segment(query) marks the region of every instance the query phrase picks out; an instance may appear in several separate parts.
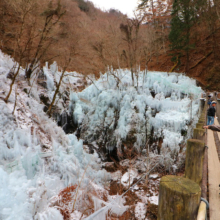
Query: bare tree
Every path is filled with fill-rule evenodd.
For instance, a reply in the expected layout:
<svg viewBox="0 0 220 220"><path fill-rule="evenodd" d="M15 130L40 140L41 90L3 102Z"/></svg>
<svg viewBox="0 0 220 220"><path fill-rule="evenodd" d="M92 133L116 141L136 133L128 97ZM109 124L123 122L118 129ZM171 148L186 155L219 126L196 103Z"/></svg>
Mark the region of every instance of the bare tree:
<svg viewBox="0 0 220 220"><path fill-rule="evenodd" d="M21 21L16 37L15 35L15 40L14 51L17 53L18 57L18 61L15 65L12 71L13 71L14 74L13 75L9 91L4 100L7 104L9 98L12 91L13 86L21 68L22 62L25 57L28 47L29 44L31 40L31 37L27 39L23 39L23 37L25 30L26 20L33 9L35 4L34 3L29 1L21 0L21 2L20 2L15 1L14 3L13 1L11 6L20 13L20 21ZM16 4L17 2L20 6L20 8L16 8L17 4Z"/></svg>
<svg viewBox="0 0 220 220"><path fill-rule="evenodd" d="M143 14L145 15L145 17L144 22L153 28L150 29L154 32L154 41L152 42L155 47L154 50L154 54L155 54L157 58L157 63L160 50L161 49L163 48L163 52L166 53L166 44L165 44L168 38L168 33L170 23L172 6L172 0L140 0L140 3L138 7L138 11Z"/></svg>
<svg viewBox="0 0 220 220"><path fill-rule="evenodd" d="M51 0L45 9L37 0L9 0L8 4L14 11L14 12L18 17L18 23L15 28L11 29L6 29L5 34L8 35L13 36L13 46L14 56L17 61L17 65L14 69L14 74L11 82L9 91L7 95L4 100L7 102L9 98L12 91L12 88L18 75L22 65L26 65L26 77L29 83L31 75L39 66L40 61L44 58L53 42L54 42L54 37L52 37L52 30L54 29L61 18L65 13L61 5L59 0L54 4ZM43 17L44 22L40 21ZM40 12L43 10L43 13Z"/></svg>
<svg viewBox="0 0 220 220"><path fill-rule="evenodd" d="M91 45L93 50L96 54L95 56L101 61L105 69L105 71L110 67L114 68L112 69L120 68L121 64L120 61L121 39L121 34L118 23L123 21L124 17L120 18L122 17L116 18L118 17L112 17L112 19L105 20L103 21L104 25L102 27L102 32L100 33L98 32L91 41Z"/></svg>
<svg viewBox="0 0 220 220"><path fill-rule="evenodd" d="M56 83L56 89L53 96L50 106L48 108L47 115L48 113L49 117L51 117L52 111L52 107L54 106L56 99L57 96L59 92L61 84L62 84L63 79L66 75L66 71L69 65L74 54L76 54L74 48L71 48L69 53L68 57L66 57L61 73L60 78L58 83ZM68 73L67 75L69 75Z"/></svg>
<svg viewBox="0 0 220 220"><path fill-rule="evenodd" d="M135 17L137 18L129 19L130 18L127 19L125 24L122 23L120 26L120 29L124 35L123 39L126 44L126 49L125 47L122 53L122 56L127 60L128 64L129 67L131 71L132 83L134 86L134 74L137 74L137 69L139 64L140 65L139 61L143 51L142 50L142 46L140 42L140 27L144 18L144 16L140 17L142 18Z"/></svg>
<svg viewBox="0 0 220 220"><path fill-rule="evenodd" d="M26 70L26 79L30 79L32 72L39 66L39 62L44 58L48 50L55 41L55 40L53 36L53 30L56 26L62 17L66 12L62 7L59 0L58 1L54 8L52 2L53 1L50 1L47 8L41 15L44 19L42 30L38 33L36 34L35 39L37 39L36 46L32 46L32 51L34 51L33 55L30 58L30 64L27 65Z"/></svg>

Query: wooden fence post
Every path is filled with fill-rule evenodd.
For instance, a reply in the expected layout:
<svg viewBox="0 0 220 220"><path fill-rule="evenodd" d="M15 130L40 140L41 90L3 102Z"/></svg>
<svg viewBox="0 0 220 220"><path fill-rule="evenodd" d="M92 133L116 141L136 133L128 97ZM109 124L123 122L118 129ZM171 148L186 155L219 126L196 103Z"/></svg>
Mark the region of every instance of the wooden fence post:
<svg viewBox="0 0 220 220"><path fill-rule="evenodd" d="M191 180L183 177L177 176L173 176L169 175L161 178L160 185L158 216L157 220L195 220L197 215L199 204L200 204L201 190L199 185Z"/></svg>
<svg viewBox="0 0 220 220"><path fill-rule="evenodd" d="M185 167L185 177L192 180L193 181L200 185L201 185L202 180L203 166L204 156L204 152L205 146L204 141L202 141L194 139L189 139L187 142L186 158Z"/></svg>
<svg viewBox="0 0 220 220"><path fill-rule="evenodd" d="M200 124L204 124L205 126L205 119L201 119L201 117L198 122Z"/></svg>
<svg viewBox="0 0 220 220"><path fill-rule="evenodd" d="M197 123L196 126L196 128L201 129L203 129L204 124L202 123Z"/></svg>
<svg viewBox="0 0 220 220"><path fill-rule="evenodd" d="M195 128L193 132L193 139L197 139L200 140L204 142L205 136L205 130L203 129Z"/></svg>

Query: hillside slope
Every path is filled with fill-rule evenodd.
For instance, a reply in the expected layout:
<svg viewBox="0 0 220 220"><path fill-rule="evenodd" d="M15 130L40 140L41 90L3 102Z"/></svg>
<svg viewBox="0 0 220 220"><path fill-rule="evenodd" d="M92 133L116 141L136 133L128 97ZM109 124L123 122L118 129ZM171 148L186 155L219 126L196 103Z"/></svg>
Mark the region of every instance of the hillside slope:
<svg viewBox="0 0 220 220"><path fill-rule="evenodd" d="M170 31L170 26L166 19L159 18L161 23L156 26L150 22L146 24L140 23L134 19L129 20L126 16L116 10L111 10L104 12L94 7L93 3L89 1L79 0L61 0L61 9L66 13L52 30L47 38L52 39L49 49L39 58L41 68L47 60L51 64L55 59L59 66L63 68L66 64L66 60L70 57L71 61L68 66L68 70L80 72L85 75L90 74L95 74L98 78L100 72L105 72L110 65L113 69L124 68L128 68L135 72L140 65L142 69L148 68L149 70L170 72L172 68L174 72L185 72L186 61L184 53L180 59L180 63L177 67L171 60L171 55L174 51L170 51L168 36ZM213 25L208 18L211 12L207 11L191 29L191 39L193 47L190 50L190 59L188 76L195 78L202 87L207 90L220 90L219 45L220 32L218 19ZM15 3L13 0L5 1L0 1L0 32L1 42L0 47L3 51L19 60L21 54L18 49L18 37L17 33L22 30L22 4ZM27 39L25 37L29 35L31 31L30 19L36 22L36 26L40 31L44 25L43 15L51 9L46 0L35 1L35 13L31 15L24 24L24 34L20 46L24 46ZM25 55L21 60L23 67L27 66L31 61L36 48L38 46L38 41L34 40L29 49L25 51ZM53 8L55 8L57 0L53 0ZM41 32L36 29L35 31L38 36ZM165 26L165 30L161 29L160 25ZM138 36L134 35L137 30ZM44 42L46 47L48 42Z"/></svg>

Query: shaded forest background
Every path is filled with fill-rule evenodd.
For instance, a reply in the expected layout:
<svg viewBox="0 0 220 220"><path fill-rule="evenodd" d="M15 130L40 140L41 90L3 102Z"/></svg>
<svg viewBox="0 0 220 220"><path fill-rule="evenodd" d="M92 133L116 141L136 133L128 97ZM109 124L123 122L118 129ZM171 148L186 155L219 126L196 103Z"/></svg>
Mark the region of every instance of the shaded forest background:
<svg viewBox="0 0 220 220"><path fill-rule="evenodd" d="M220 0L200 0L196 1L184 0L143 0L139 1L139 7L133 19L114 9L104 12L94 6L91 1L77 0L0 0L0 49L15 58L26 70L26 77L30 78L32 73L47 62L51 63L55 60L61 68L86 74L94 74L98 77L100 72L104 72L109 68L130 68L134 74L140 69L144 69L171 72L184 72L189 76L194 77L205 90L220 90L220 56L219 52L220 36Z"/></svg>

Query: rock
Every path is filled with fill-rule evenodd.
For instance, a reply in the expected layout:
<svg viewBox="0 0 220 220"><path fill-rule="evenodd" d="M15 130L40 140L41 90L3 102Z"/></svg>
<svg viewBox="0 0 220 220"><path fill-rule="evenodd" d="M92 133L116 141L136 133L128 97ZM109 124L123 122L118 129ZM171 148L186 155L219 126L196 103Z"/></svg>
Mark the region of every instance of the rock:
<svg viewBox="0 0 220 220"><path fill-rule="evenodd" d="M46 112L47 112L48 109L50 104L50 100L48 96L46 94L42 93L39 95L39 97L41 101L45 106L43 107L43 111Z"/></svg>
<svg viewBox="0 0 220 220"><path fill-rule="evenodd" d="M83 145L83 148L85 152L89 154L89 147L87 145Z"/></svg>

